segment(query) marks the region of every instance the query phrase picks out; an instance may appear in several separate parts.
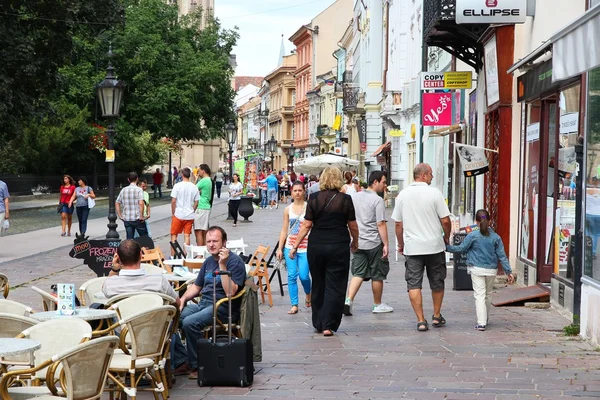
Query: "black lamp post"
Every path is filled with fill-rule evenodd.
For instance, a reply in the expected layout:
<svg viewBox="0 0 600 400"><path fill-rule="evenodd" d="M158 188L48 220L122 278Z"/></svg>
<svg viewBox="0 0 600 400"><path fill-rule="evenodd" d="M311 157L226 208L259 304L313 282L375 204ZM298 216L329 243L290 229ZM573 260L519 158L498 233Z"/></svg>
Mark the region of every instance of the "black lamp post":
<svg viewBox="0 0 600 400"><path fill-rule="evenodd" d="M108 127L106 131L108 138L107 152L111 152L114 157L114 150L113 139L116 133L114 127L114 122L119 116L121 101L125 85L123 82L118 80L114 74L114 69L110 61L113 49L109 48L108 56L109 60L104 80L97 85L97 92L101 107L102 116L109 121ZM106 239L119 239L119 235L117 231L117 225L116 221L117 217L115 210L115 173L114 158L107 157L109 180L109 205L108 218L109 222L107 226L109 229L106 235Z"/></svg>
<svg viewBox="0 0 600 400"><path fill-rule="evenodd" d="M293 143L292 143L288 150L288 161L291 165L291 170L293 173L294 167L293 169L294 165L295 147Z"/></svg>
<svg viewBox="0 0 600 400"><path fill-rule="evenodd" d="M227 140L229 148L228 152L229 154L229 181L231 184L233 173L233 161L232 157L233 151L233 147L235 144L237 137L237 128L233 121L230 120L227 125L225 129L226 130Z"/></svg>
<svg viewBox="0 0 600 400"><path fill-rule="evenodd" d="M271 169L274 170L274 154L277 148L277 142L272 133L271 137L268 142L268 148L270 152L271 156Z"/></svg>

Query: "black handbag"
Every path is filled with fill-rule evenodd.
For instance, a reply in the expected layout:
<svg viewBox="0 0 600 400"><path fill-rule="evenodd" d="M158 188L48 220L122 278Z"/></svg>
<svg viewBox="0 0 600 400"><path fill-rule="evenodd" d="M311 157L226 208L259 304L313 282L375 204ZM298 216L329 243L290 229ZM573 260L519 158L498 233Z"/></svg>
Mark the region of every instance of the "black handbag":
<svg viewBox="0 0 600 400"><path fill-rule="evenodd" d="M61 213L63 205L63 203L59 203L57 207L57 213Z"/></svg>

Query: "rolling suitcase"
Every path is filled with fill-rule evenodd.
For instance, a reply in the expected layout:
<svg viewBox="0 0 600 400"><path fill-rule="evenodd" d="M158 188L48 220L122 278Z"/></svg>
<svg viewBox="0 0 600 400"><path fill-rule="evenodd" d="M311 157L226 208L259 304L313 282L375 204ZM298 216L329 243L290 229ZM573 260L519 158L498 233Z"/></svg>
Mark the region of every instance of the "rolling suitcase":
<svg viewBox="0 0 600 400"><path fill-rule="evenodd" d="M227 337L216 337L216 318L217 314L216 303L216 294L213 290L213 332L212 339L199 339L197 343L198 369L198 386L238 386L245 387L252 384L254 372L253 361L253 349L251 341L247 339L232 338L231 328L229 329ZM216 275L228 275L231 279L231 272L215 270L213 274L213 288L216 287ZM229 327L232 323L231 298L229 296Z"/></svg>

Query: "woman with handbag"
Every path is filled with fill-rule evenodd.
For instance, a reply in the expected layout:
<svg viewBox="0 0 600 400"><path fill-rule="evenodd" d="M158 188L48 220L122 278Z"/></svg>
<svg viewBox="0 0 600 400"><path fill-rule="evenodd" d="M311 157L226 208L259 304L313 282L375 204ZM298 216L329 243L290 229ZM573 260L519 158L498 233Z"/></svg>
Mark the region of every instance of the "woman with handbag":
<svg viewBox="0 0 600 400"><path fill-rule="evenodd" d="M89 215L89 210L94 207L96 197L92 188L87 185L87 179L82 176L78 178L78 186L75 190L69 202L69 208L72 208L74 201L78 219L80 235L85 235L87 228L87 223Z"/></svg>
<svg viewBox="0 0 600 400"><path fill-rule="evenodd" d="M76 188L74 182L73 178L69 175L63 175L63 184L60 188L60 195L59 204L57 210L61 215L61 225L62 231L61 236L67 236L66 230L68 229L68 236L71 236L72 216L74 209L71 200L74 194Z"/></svg>
<svg viewBox="0 0 600 400"><path fill-rule="evenodd" d="M298 286L297 281L299 276L305 293L305 307L311 307L311 283L307 252L308 236L305 237L297 247L297 253L294 259L289 259L289 252L295 246L298 234L306 212L307 206L305 199L305 191L303 182L297 181L292 185L291 192L293 202L284 209L284 217L282 229L280 233L279 244L276 255L280 262L285 255L285 261L288 273L288 289L292 308L288 312L288 314L297 314L299 301L298 298Z"/></svg>
<svg viewBox="0 0 600 400"><path fill-rule="evenodd" d="M312 321L316 332L322 332L324 336L333 336L334 332L338 329L341 322L349 273L350 261L350 252L356 251L358 247L358 230L352 198L348 195L340 192L343 182L341 171L335 167L327 167L320 176L320 191L311 194L309 198L304 222L303 222L295 244L289 252L289 259L294 259L301 243L310 231L310 236L308 240L307 254L312 280Z"/></svg>

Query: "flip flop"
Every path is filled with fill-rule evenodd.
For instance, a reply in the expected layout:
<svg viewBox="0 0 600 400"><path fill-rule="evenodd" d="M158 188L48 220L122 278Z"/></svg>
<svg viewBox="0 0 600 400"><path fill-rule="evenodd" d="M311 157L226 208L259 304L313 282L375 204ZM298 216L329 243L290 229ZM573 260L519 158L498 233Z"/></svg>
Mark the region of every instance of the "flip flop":
<svg viewBox="0 0 600 400"><path fill-rule="evenodd" d="M293 315L293 314L297 314L299 310L298 311L298 306L292 306L292 307L288 312L288 314Z"/></svg>

